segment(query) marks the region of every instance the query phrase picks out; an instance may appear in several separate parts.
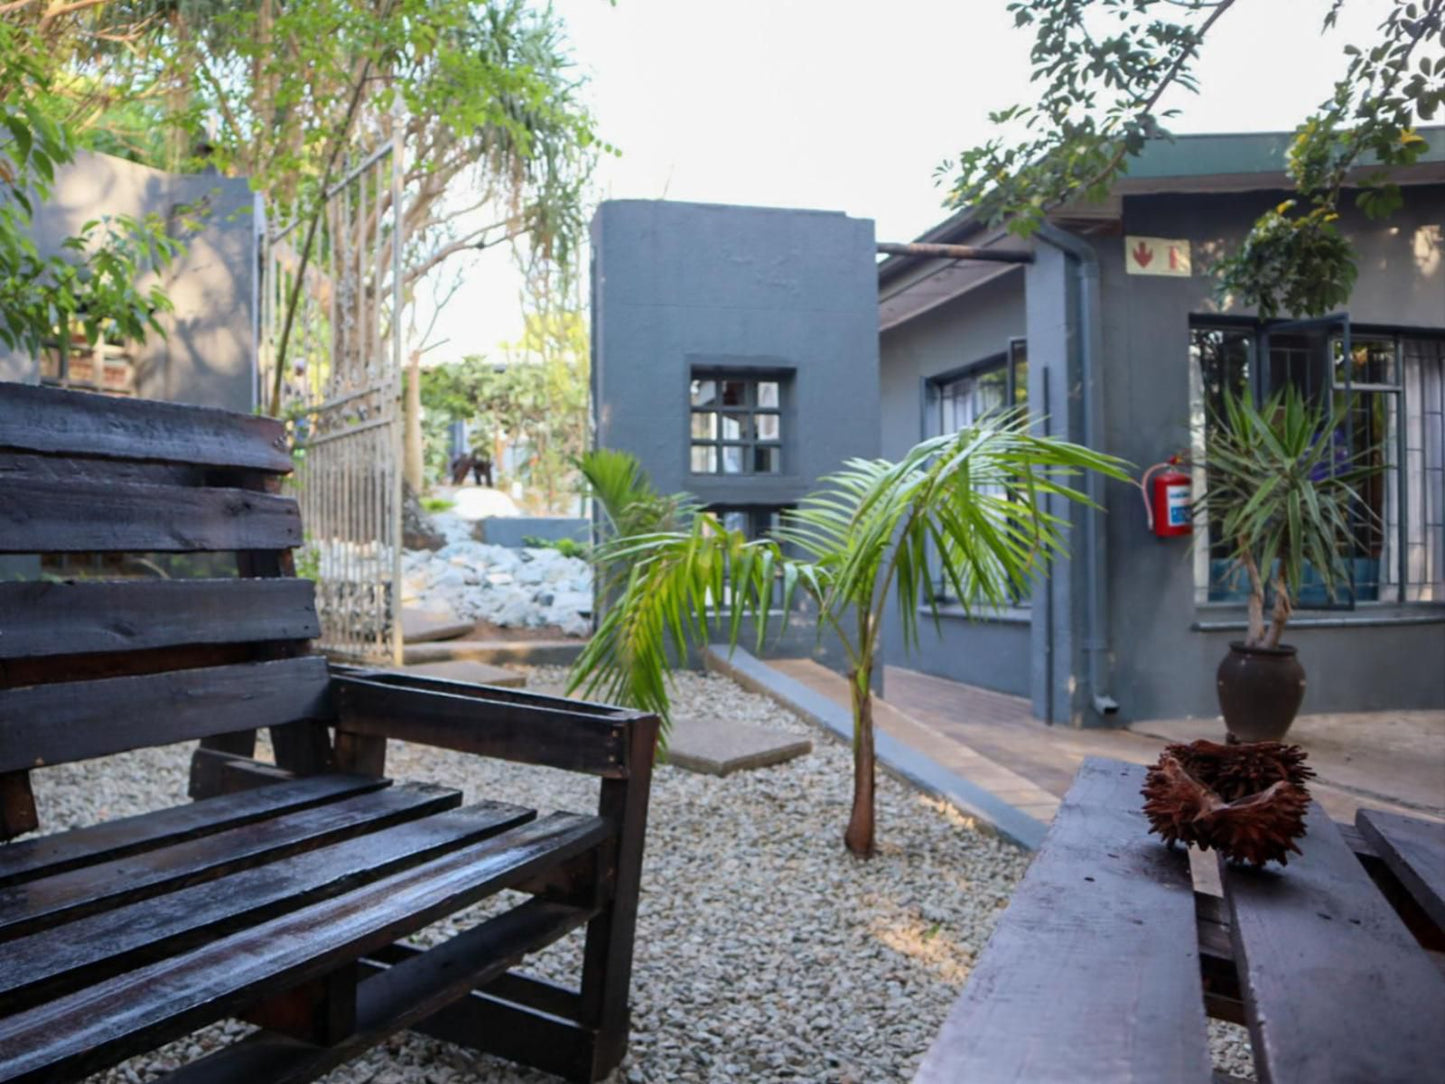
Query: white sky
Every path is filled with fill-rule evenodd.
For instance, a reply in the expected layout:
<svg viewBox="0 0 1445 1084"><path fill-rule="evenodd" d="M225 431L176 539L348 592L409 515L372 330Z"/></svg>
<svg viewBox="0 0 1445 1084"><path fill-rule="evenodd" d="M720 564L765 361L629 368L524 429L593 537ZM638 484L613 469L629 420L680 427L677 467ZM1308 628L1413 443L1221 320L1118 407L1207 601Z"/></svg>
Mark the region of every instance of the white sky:
<svg viewBox="0 0 1445 1084"><path fill-rule="evenodd" d="M1028 98L1030 31L1013 29L1004 0L621 0L553 0L568 30L602 137L622 152L602 162L596 181L600 198L651 198L839 210L876 221L879 240L907 241L948 215L933 176L939 161L988 137L988 111ZM1197 69L1202 92L1178 97L1177 133L1290 130L1324 97L1343 69L1342 44L1367 41L1390 5L1389 0L1348 0L1336 31L1322 37L1317 31L1329 0L1242 0L1214 26ZM440 316L433 340L448 339L428 360L494 352L497 343L518 337L521 325L516 277L507 254L499 250L471 256L464 285Z"/></svg>

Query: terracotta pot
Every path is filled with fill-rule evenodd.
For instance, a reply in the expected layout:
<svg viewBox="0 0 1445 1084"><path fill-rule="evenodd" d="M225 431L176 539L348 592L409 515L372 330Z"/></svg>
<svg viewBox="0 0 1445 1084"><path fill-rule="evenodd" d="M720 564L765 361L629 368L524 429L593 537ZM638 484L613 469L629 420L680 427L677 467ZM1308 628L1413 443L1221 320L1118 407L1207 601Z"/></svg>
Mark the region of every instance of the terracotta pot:
<svg viewBox="0 0 1445 1084"><path fill-rule="evenodd" d="M1231 642L1229 654L1222 660L1217 673L1217 689L1220 706L1232 742L1279 741L1285 735L1298 711L1305 692L1305 673L1293 646L1252 647L1240 642Z"/></svg>

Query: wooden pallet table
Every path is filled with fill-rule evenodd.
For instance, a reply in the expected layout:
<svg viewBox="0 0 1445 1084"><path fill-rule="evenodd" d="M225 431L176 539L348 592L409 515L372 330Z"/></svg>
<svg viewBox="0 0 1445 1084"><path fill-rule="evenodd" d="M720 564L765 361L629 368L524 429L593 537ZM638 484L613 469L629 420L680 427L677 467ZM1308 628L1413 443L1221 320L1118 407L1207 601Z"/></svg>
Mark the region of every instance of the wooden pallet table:
<svg viewBox="0 0 1445 1084"><path fill-rule="evenodd" d="M1280 1084L1428 1081L1445 1076L1445 825L1362 809L1355 826L1339 825L1312 805L1301 850L1286 867L1242 868L1164 844L1149 834L1140 796L1144 767L1092 757L1083 764L1044 842L915 1078L916 1084L1018 1082L1215 1081L1205 1024L1207 1015L1249 1026L1258 1080Z"/></svg>

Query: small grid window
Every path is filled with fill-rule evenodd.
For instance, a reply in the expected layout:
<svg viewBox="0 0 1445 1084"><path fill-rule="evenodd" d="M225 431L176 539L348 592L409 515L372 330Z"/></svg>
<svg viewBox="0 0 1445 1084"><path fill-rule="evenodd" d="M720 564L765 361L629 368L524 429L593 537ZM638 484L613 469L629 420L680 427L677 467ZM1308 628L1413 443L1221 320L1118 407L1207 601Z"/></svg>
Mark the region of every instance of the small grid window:
<svg viewBox="0 0 1445 1084"><path fill-rule="evenodd" d="M782 408L783 383L776 377L755 378L716 373L695 373L690 385L690 469L693 474L779 474L782 470L784 428Z"/></svg>

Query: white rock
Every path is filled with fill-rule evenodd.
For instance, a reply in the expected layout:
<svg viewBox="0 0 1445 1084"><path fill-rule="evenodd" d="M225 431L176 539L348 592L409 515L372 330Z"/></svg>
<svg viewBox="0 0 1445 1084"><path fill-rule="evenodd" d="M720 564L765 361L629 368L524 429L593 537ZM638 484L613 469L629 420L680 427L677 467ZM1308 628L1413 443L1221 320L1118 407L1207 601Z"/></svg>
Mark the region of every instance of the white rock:
<svg viewBox="0 0 1445 1084"><path fill-rule="evenodd" d="M457 489L453 495L454 506L449 511L451 515L472 523L489 516L513 517L519 515L519 510L514 500L504 492L486 487L465 486Z"/></svg>

